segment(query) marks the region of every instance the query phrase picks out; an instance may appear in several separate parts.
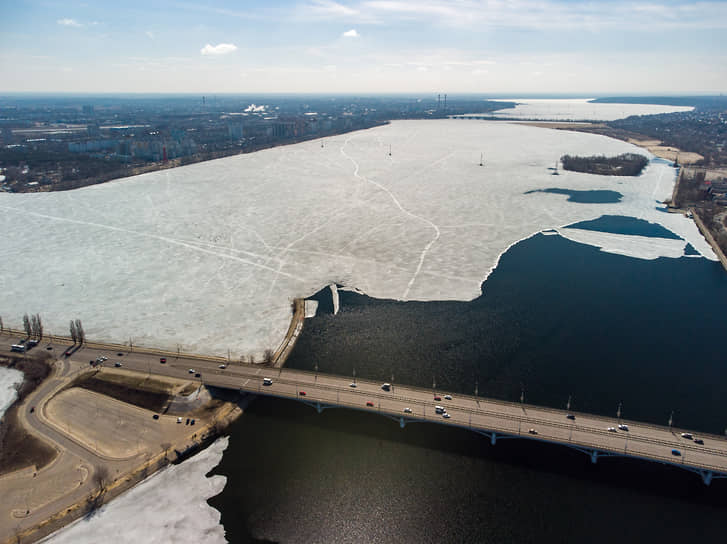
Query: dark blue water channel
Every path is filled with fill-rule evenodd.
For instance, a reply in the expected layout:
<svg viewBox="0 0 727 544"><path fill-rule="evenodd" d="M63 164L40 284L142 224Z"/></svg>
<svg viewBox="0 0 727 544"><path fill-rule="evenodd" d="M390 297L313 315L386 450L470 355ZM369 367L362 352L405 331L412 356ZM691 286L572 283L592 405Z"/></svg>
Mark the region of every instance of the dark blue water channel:
<svg viewBox="0 0 727 544"><path fill-rule="evenodd" d="M727 276L719 264L700 258L641 260L615 255L556 236L537 235L510 248L483 286L481 297L469 302L395 302L341 291L341 310L333 317L330 290L319 292L319 314L308 321L287 365L297 368L350 375L355 366L357 376L431 387L471 394L477 381L480 394L516 401L524 388L527 402L563 408L570 394L575 410L614 415L621 401L625 418L665 424L673 409L675 424L720 434L727 426L727 369L722 349ZM718 479L707 489L697 476L668 467L624 459L603 459L593 467L584 455L565 448L518 440L502 441L491 447L486 439L469 432L432 424L412 424L403 429L383 417L345 410L329 410L322 414L294 401L260 399L232 428L230 445L217 472L230 477L224 492L209 502L220 510L230 541L321 542L674 542L697 537L723 539L722 521L727 518L727 482Z"/></svg>

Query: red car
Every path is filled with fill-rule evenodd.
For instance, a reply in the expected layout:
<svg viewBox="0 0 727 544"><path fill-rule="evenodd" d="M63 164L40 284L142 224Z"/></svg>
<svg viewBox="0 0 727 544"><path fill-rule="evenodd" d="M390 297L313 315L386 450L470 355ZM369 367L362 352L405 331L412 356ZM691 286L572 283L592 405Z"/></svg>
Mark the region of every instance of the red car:
<svg viewBox="0 0 727 544"><path fill-rule="evenodd" d="M370 401L367 401L366 404L367 407L374 407L374 403Z"/></svg>
<svg viewBox="0 0 727 544"><path fill-rule="evenodd" d="M434 396L434 401L441 401L441 397L437 395Z"/></svg>
<svg viewBox="0 0 727 544"><path fill-rule="evenodd" d="M301 396L306 396L306 392L304 391L300 391L299 394Z"/></svg>

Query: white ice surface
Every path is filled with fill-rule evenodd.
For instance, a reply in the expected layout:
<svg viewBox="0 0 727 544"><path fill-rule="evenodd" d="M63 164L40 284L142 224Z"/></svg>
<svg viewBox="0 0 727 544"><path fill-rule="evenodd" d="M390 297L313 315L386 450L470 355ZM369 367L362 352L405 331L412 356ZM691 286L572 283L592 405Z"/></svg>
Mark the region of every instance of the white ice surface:
<svg viewBox="0 0 727 544"><path fill-rule="evenodd" d="M333 312L334 315L337 315L339 308L339 296L336 283L333 283L329 286L332 294Z"/></svg>
<svg viewBox="0 0 727 544"><path fill-rule="evenodd" d="M631 235L624 235L573 228L562 228L557 231L562 236L573 241L598 247L605 252L646 259L655 259L661 257L679 258L684 256L684 251L687 241L681 240Z"/></svg>
<svg viewBox="0 0 727 544"><path fill-rule="evenodd" d="M23 375L19 370L0 367L0 418L1 418L9 406L15 401L17 397L15 385L22 383Z"/></svg>
<svg viewBox="0 0 727 544"><path fill-rule="evenodd" d="M100 542L107 544L195 543L215 544L227 542L224 528L220 523L221 513L207 504L206 500L220 493L225 486L226 477L219 475L206 477L207 473L219 463L228 444L228 437L219 439L206 449L180 464L166 468L100 508L91 518L78 520L71 525L51 535L41 542L49 544L94 544Z"/></svg>
<svg viewBox="0 0 727 544"><path fill-rule="evenodd" d="M591 103L592 98L574 99L528 99L515 98L511 99L499 99L495 101L518 102L517 107L492 112L493 116L505 119L530 119L560 121L610 121L624 118L634 115L648 115L664 113L691 111L694 107L641 104Z"/></svg>
<svg viewBox="0 0 727 544"><path fill-rule="evenodd" d="M307 299L304 303L305 309L304 317L307 318L315 317L317 311L318 305L318 301L314 300Z"/></svg>
<svg viewBox="0 0 727 544"><path fill-rule="evenodd" d="M554 177L549 169L563 153L582 155L646 151L626 143L596 135L538 128L515 123L454 120L398 121L386 126L328 138L324 147L313 141L147 174L68 192L0 195L0 307L6 324L20 327L23 313L40 313L49 333L67 333L69 319L80 318L89 338L146 345L206 353L246 355L279 345L289 325L291 298L309 295L332 283L354 286L373 297L424 300L470 300L480 294L480 285L506 248L536 232L610 214L632 216L662 225L690 242L701 255L716 259L691 219L658 211L659 202L671 196L675 171L666 164L651 163L640 177L608 177L569 172ZM566 195L524 192L551 187L579 190L610 189L625 195L617 204L568 203ZM486 166L479 167L480 153L485 152Z"/></svg>

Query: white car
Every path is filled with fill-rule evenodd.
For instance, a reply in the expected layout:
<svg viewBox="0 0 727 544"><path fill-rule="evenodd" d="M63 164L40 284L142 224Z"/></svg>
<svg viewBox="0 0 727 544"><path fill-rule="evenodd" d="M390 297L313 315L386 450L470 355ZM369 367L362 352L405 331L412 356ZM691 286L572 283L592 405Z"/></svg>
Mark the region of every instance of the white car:
<svg viewBox="0 0 727 544"><path fill-rule="evenodd" d="M530 428L528 431L528 433L533 435L537 435L538 433L534 428Z"/></svg>
<svg viewBox="0 0 727 544"><path fill-rule="evenodd" d="M693 435L690 433L681 433L681 437L686 439L691 440L693 439Z"/></svg>
<svg viewBox="0 0 727 544"><path fill-rule="evenodd" d="M193 374L195 373L195 370L191 368L189 370L188 368L188 373Z"/></svg>
<svg viewBox="0 0 727 544"><path fill-rule="evenodd" d="M354 382L353 382L349 384L349 387L354 388L358 387L356 386L358 385Z"/></svg>
<svg viewBox="0 0 727 544"><path fill-rule="evenodd" d="M268 386L272 385L273 382L271 378L264 378L263 380L263 384L264 386Z"/></svg>
<svg viewBox="0 0 727 544"><path fill-rule="evenodd" d="M444 399L447 400L452 400L452 399L451 395L444 395Z"/></svg>
<svg viewBox="0 0 727 544"><path fill-rule="evenodd" d="M623 431L629 431L629 429L628 425L624 424L619 424L617 428Z"/></svg>
<svg viewBox="0 0 727 544"><path fill-rule="evenodd" d="M408 407L407 407L403 409L404 413L412 413L412 409Z"/></svg>
<svg viewBox="0 0 727 544"><path fill-rule="evenodd" d="M224 364L222 364L217 368L222 369L226 369L226 365Z"/></svg>
<svg viewBox="0 0 727 544"><path fill-rule="evenodd" d="M615 432L613 433L617 432L617 429L613 427L609 427L606 429L610 432Z"/></svg>
<svg viewBox="0 0 727 544"><path fill-rule="evenodd" d="M445 412L442 414L443 418L447 418L447 419L451 417L449 413L447 412Z"/></svg>

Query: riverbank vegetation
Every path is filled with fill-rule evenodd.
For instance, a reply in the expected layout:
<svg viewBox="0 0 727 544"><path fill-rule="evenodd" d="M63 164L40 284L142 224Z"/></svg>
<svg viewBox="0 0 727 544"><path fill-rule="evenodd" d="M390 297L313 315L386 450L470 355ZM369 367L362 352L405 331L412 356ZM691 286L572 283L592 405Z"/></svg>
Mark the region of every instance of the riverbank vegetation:
<svg viewBox="0 0 727 544"><path fill-rule="evenodd" d="M648 163L648 159L642 155L633 153L625 153L615 157L597 156L586 156L586 157L567 155L562 156L560 160L564 169L572 171L594 174L604 175L627 176L639 176Z"/></svg>

